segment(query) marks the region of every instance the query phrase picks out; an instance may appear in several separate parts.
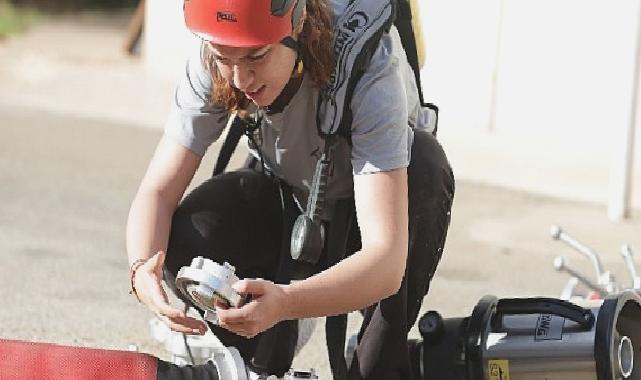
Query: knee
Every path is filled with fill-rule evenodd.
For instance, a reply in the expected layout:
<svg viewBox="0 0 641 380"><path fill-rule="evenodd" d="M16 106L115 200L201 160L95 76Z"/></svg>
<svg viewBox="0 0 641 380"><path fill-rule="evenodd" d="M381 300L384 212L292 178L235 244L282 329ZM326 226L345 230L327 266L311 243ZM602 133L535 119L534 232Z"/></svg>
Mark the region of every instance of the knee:
<svg viewBox="0 0 641 380"><path fill-rule="evenodd" d="M229 194L240 194L240 183L245 179L234 173L227 174L212 178L204 182L189 193L175 209L172 216L168 244L166 266L170 271L175 272L183 265L187 265L191 258L198 255L209 256L212 247L211 240L220 235L225 233L223 220L226 214L231 214L229 205L234 204Z"/></svg>
<svg viewBox="0 0 641 380"><path fill-rule="evenodd" d="M187 264L196 256L203 256L218 262L232 262L251 254L255 251L256 242L280 242L280 199L277 186L269 179L260 173L249 170L240 170L211 178L189 193L173 213L167 252L167 268L174 271ZM248 231L252 231L252 236L255 240L247 240ZM266 226L268 219L277 221ZM271 236L279 236L273 240Z"/></svg>

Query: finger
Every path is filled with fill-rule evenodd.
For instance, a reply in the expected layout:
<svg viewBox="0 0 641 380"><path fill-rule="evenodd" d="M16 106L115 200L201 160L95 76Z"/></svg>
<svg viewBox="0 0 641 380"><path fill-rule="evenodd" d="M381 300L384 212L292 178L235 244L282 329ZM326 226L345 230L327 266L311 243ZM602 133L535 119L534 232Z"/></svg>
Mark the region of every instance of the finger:
<svg viewBox="0 0 641 380"><path fill-rule="evenodd" d="M221 319L228 323L244 323L252 320L252 313L254 309L254 302L250 302L250 303L239 308L229 309L225 310L221 310L217 312L219 319Z"/></svg>
<svg viewBox="0 0 641 380"><path fill-rule="evenodd" d="M159 283L157 278L151 273L144 271L140 271L138 275L135 277L136 287L138 294L146 305L155 313L159 312L159 308L168 303L168 300L161 285Z"/></svg>
<svg viewBox="0 0 641 380"><path fill-rule="evenodd" d="M252 332L251 328L250 328L244 323L234 324L230 324L220 323L219 326L237 335L247 338L253 338L256 334Z"/></svg>
<svg viewBox="0 0 641 380"><path fill-rule="evenodd" d="M175 308L170 305L166 303L160 303L158 302L154 304L156 313L164 316L170 318L186 318L186 314L182 310Z"/></svg>
<svg viewBox="0 0 641 380"><path fill-rule="evenodd" d="M171 306L168 302L166 294L162 288L159 284L155 284L155 288L152 294L153 311L164 316L172 318L182 318L186 317L185 312L181 310Z"/></svg>
<svg viewBox="0 0 641 380"><path fill-rule="evenodd" d="M236 307L238 308L243 306L251 302L254 298L258 298L258 296L256 297L249 293L246 293L241 299L239 303Z"/></svg>
<svg viewBox="0 0 641 380"><path fill-rule="evenodd" d="M167 317L168 320L177 325L183 326L188 328L194 331L198 331L199 333L203 333L207 331L207 325L202 321L192 317L186 316L184 317Z"/></svg>
<svg viewBox="0 0 641 380"><path fill-rule="evenodd" d="M236 282L232 285L232 288L239 293L247 294L260 295L264 294L266 287L268 282L262 279L253 279L255 280L248 279L244 279Z"/></svg>
<svg viewBox="0 0 641 380"><path fill-rule="evenodd" d="M171 330L182 333L189 334L196 334L201 335L205 333L207 329L203 330L179 323L163 315L157 315L158 319L159 319L168 326Z"/></svg>
<svg viewBox="0 0 641 380"><path fill-rule="evenodd" d="M214 305L217 310L224 310L229 309L229 307L228 303L224 301L217 298L216 298L214 302Z"/></svg>
<svg viewBox="0 0 641 380"><path fill-rule="evenodd" d="M158 251L157 253L148 260L149 265L153 268L153 271L157 273L161 273L163 264L164 264L166 253L163 251Z"/></svg>
<svg viewBox="0 0 641 380"><path fill-rule="evenodd" d="M223 322L219 320L218 326L222 327L233 332L241 332L245 331L245 332L249 331L249 330L246 323L242 322L243 323L229 323Z"/></svg>
<svg viewBox="0 0 641 380"><path fill-rule="evenodd" d="M229 318L229 317L225 315L221 315L221 312L217 312L217 316L219 325L221 325L238 328L248 323L248 320L244 318Z"/></svg>

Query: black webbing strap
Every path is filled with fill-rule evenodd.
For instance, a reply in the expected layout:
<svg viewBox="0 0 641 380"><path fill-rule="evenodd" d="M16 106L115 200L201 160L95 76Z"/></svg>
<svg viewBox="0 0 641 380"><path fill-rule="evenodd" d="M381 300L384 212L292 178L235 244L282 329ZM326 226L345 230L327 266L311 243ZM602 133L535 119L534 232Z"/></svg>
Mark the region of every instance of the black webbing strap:
<svg viewBox="0 0 641 380"><path fill-rule="evenodd" d="M233 118L226 137L222 145L213 171L212 176L218 175L224 172L241 137L247 129L247 122L236 114L231 117Z"/></svg>
<svg viewBox="0 0 641 380"><path fill-rule="evenodd" d="M408 0L396 0L397 6L396 18L394 23L399 33L404 50L405 50L408 61L414 73L419 94L420 103L424 105L424 100L421 87L419 62L415 36L413 31L411 6Z"/></svg>
<svg viewBox="0 0 641 380"><path fill-rule="evenodd" d="M326 339L329 361L333 380L347 380L347 364L344 355L344 350L346 337L347 319L347 314L340 314L342 315L331 316L326 318L325 327Z"/></svg>
<svg viewBox="0 0 641 380"><path fill-rule="evenodd" d="M276 374L281 378L289 368L294 357L298 334L298 320L284 320L261 334L251 363L252 367L260 372ZM312 264L296 261L292 259L289 251L292 229L295 221L300 212L294 201L292 189L285 181L278 180L283 212L281 244L281 250L278 268L274 279L276 283L285 284L294 279L303 279L309 277L317 269Z"/></svg>
<svg viewBox="0 0 641 380"><path fill-rule="evenodd" d="M347 256L351 252L347 252L347 248L350 235L355 218L355 213L354 198L338 200L334 206L334 210L329 228L327 247L328 268L333 266ZM343 380L347 379L348 365L351 363L346 363L344 354L346 337L347 319L347 315L343 314L326 318L326 337L330 366L334 380Z"/></svg>
<svg viewBox="0 0 641 380"><path fill-rule="evenodd" d="M425 102L421 84L419 63L417 46L412 24L412 14L410 2L407 0L395 0L396 4L396 18L394 23L399 33L402 45L405 51L409 63L414 73L420 102L423 107L427 107L435 112L437 116L433 134L436 135L438 127L438 116L439 108L434 104Z"/></svg>
<svg viewBox="0 0 641 380"><path fill-rule="evenodd" d="M409 0L391 0L395 8L393 24L398 30L402 45L405 51L408 62L414 74L419 98L421 105L434 111L437 115L434 133L435 136L438 126L438 116L439 108L434 104L425 102L421 84L420 71L417 46L412 23L412 15L411 6ZM351 146L351 110L347 106L343 119L336 133L345 138ZM370 51L378 46L378 39L372 39L377 44L372 44L363 49ZM371 56L364 55L367 62ZM353 85L359 80L358 76Z"/></svg>
<svg viewBox="0 0 641 380"><path fill-rule="evenodd" d="M350 233L356 216L355 211L354 198L348 198L335 201L331 224L329 226L327 246L328 266L331 266L337 263L347 256L347 247Z"/></svg>

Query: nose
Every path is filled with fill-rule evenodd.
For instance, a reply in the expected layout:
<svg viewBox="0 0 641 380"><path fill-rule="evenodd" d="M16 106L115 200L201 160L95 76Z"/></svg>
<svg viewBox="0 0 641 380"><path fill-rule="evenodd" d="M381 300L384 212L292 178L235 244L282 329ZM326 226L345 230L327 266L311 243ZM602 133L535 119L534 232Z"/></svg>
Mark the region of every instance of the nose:
<svg viewBox="0 0 641 380"><path fill-rule="evenodd" d="M233 83L235 87L242 91L246 91L251 88L251 86L254 80L254 74L253 70L252 70L247 67L243 65L235 64L233 70Z"/></svg>

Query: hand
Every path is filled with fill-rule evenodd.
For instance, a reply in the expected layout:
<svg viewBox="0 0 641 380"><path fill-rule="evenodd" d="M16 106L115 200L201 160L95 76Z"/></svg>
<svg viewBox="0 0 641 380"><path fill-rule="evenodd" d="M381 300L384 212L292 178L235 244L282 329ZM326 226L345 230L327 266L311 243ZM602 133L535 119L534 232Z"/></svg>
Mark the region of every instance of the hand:
<svg viewBox="0 0 641 380"><path fill-rule="evenodd" d="M138 268L135 274L134 281L135 289L139 299L143 303L162 321L172 330L183 333L203 335L207 331L207 327L204 322L188 316L181 310L174 308L169 304L167 295L162 286L162 269L165 257L165 252L160 251Z"/></svg>
<svg viewBox="0 0 641 380"><path fill-rule="evenodd" d="M246 279L237 282L232 286L242 296L251 295L251 300L245 304L237 308L217 308L217 314L220 326L230 331L247 338L251 338L275 325L277 323L286 318L288 307L288 299L283 286L275 284L269 281L261 279L250 280Z"/></svg>

